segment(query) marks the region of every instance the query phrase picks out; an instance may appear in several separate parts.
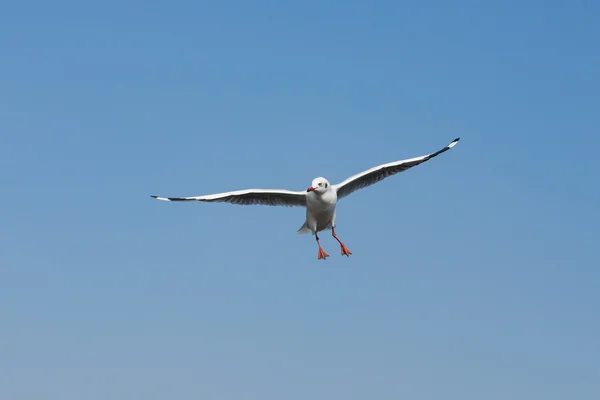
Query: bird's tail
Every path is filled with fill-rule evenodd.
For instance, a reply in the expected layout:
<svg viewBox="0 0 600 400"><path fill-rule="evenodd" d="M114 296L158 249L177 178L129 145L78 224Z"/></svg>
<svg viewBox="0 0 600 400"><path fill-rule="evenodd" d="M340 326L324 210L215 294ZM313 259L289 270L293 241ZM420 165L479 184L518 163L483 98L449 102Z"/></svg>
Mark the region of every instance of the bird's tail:
<svg viewBox="0 0 600 400"><path fill-rule="evenodd" d="M311 233L311 230L308 228L306 220L305 223L300 227L296 233L299 234L304 234Z"/></svg>

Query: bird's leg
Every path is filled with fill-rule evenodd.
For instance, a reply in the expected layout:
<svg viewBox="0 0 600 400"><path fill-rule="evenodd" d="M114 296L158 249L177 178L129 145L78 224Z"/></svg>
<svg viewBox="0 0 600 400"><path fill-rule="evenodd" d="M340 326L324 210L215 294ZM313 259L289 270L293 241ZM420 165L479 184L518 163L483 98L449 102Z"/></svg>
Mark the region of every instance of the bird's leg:
<svg viewBox="0 0 600 400"><path fill-rule="evenodd" d="M348 256L352 254L349 250L344 244L337 236L335 233L335 229L333 225L332 226L332 236L340 243L341 249L341 254L344 255Z"/></svg>
<svg viewBox="0 0 600 400"><path fill-rule="evenodd" d="M320 244L320 240L317 233L315 233L316 240L319 247L318 258L319 259L325 259L329 256L323 249Z"/></svg>

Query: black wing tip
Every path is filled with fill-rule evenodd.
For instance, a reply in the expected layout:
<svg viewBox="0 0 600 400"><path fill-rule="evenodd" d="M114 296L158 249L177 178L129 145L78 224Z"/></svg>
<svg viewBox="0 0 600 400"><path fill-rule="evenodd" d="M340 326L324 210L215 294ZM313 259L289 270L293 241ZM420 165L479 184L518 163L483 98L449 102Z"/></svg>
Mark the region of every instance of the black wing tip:
<svg viewBox="0 0 600 400"><path fill-rule="evenodd" d="M455 139L445 147L448 149L449 149L456 145L460 139L460 137L458 137Z"/></svg>
<svg viewBox="0 0 600 400"><path fill-rule="evenodd" d="M173 199L171 198L167 198L153 195L149 195L153 198L158 200L169 201L173 201Z"/></svg>

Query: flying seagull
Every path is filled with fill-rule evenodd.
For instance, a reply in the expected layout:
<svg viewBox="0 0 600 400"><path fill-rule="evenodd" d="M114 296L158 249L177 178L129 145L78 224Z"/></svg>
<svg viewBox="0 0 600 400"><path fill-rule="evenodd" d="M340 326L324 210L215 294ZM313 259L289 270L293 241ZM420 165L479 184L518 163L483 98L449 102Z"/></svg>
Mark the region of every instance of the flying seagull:
<svg viewBox="0 0 600 400"><path fill-rule="evenodd" d="M318 259L326 259L329 255L322 249L318 233L326 229L331 230L333 237L339 242L341 249L341 254L348 256L352 254L342 241L338 238L335 232L336 204L338 200L347 196L357 190L374 184L388 177L418 165L454 147L460 138L456 139L442 149L433 153L409 159L401 160L379 165L352 176L337 184L330 184L328 180L322 177L313 179L310 187L304 191L295 191L276 189L249 189L190 197L168 197L150 196L156 199L166 201L226 202L241 205L259 205L301 207L306 207L306 220L297 232L300 234L311 233L315 236L318 246Z"/></svg>

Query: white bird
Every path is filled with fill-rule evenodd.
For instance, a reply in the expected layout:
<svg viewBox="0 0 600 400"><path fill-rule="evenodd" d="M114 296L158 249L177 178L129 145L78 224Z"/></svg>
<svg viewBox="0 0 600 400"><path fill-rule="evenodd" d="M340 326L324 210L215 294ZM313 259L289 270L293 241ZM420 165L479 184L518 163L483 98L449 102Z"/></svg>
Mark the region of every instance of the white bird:
<svg viewBox="0 0 600 400"><path fill-rule="evenodd" d="M168 197L150 196L156 199L166 201L226 202L241 205L259 205L301 207L306 207L306 220L297 233L312 233L315 237L319 248L318 253L318 259L326 259L329 255L322 249L318 233L326 229L330 229L334 238L338 241L341 247L341 254L348 256L352 254L335 233L336 207L337 201L355 191L374 184L388 177L418 165L454 147L460 138L456 139L439 151L429 154L409 159L401 160L379 165L352 176L337 184L331 185L327 179L320 177L313 179L310 187L305 191L295 191L276 189L249 189L190 197Z"/></svg>

